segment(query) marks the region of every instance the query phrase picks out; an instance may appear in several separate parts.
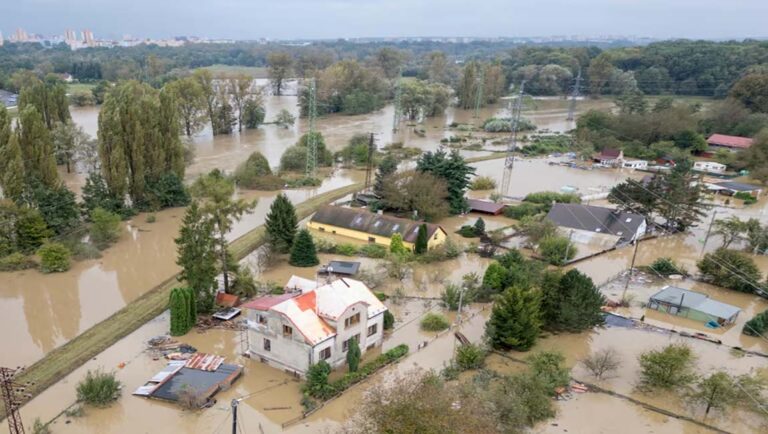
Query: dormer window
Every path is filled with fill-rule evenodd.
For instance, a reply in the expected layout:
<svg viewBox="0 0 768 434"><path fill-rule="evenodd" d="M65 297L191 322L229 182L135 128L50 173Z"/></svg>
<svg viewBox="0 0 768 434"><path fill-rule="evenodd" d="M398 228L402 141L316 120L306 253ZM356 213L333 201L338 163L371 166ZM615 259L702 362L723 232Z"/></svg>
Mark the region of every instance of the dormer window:
<svg viewBox="0 0 768 434"><path fill-rule="evenodd" d="M283 337L285 337L289 338L293 336L293 328L287 325L283 325Z"/></svg>

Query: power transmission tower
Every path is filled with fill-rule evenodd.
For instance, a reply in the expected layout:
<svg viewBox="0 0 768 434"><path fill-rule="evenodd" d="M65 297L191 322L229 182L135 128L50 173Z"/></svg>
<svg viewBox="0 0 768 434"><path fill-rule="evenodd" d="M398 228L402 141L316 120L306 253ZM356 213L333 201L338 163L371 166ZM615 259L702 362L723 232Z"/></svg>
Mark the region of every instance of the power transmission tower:
<svg viewBox="0 0 768 434"><path fill-rule="evenodd" d="M569 111L566 120L573 121L575 117L575 113L577 101L577 98L580 94L580 87L582 78L581 73L581 69L580 67L577 76L575 79L575 83L573 87L570 102Z"/></svg>
<svg viewBox="0 0 768 434"><path fill-rule="evenodd" d="M500 194L505 197L508 193L511 176L515 158L514 153L517 147L517 133L521 116L525 81L522 81L520 87L517 98L513 103L514 104L511 111L511 121L510 119L511 132L510 143L508 148L506 157L502 183Z"/></svg>
<svg viewBox="0 0 768 434"><path fill-rule="evenodd" d="M316 122L317 113L316 102L316 83L314 78L311 78L309 86L308 117L309 119L309 128L307 144L306 177L311 178L315 178L317 163L317 151Z"/></svg>
<svg viewBox="0 0 768 434"><path fill-rule="evenodd" d="M479 118L479 114L481 106L483 101L484 81L485 71L482 66L479 66L480 72L479 71L477 90L476 97L474 118Z"/></svg>
<svg viewBox="0 0 768 434"><path fill-rule="evenodd" d="M402 116L401 109L401 86L402 70L401 66L395 85L394 103L393 126L392 130L394 134L399 130L399 126L400 120Z"/></svg>
<svg viewBox="0 0 768 434"><path fill-rule="evenodd" d="M21 400L18 394L25 391L25 387L14 382L13 380L20 371L19 369L15 369L0 367L0 386L3 400L5 407L9 429L11 434L24 434L25 432L19 412L21 405Z"/></svg>
<svg viewBox="0 0 768 434"><path fill-rule="evenodd" d="M371 186L372 177L374 162L374 156L376 147L375 142L374 133L370 133L368 149L367 164L366 168L365 183L364 191L367 191Z"/></svg>

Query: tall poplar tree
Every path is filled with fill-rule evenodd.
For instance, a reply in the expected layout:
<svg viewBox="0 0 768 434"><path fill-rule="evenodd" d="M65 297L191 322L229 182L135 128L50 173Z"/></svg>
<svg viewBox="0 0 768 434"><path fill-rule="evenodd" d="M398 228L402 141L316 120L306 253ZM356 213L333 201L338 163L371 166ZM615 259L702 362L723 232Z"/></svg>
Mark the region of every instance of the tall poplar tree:
<svg viewBox="0 0 768 434"><path fill-rule="evenodd" d="M292 247L298 228L298 220L294 206L285 194L281 193L276 198L271 205L270 210L266 217L265 224L267 236L272 246L277 252L284 253L288 253Z"/></svg>
<svg viewBox="0 0 768 434"><path fill-rule="evenodd" d="M12 131L10 116L4 106L0 104L0 186L5 197L14 201L19 201L22 195L24 186L24 174L23 159L16 134Z"/></svg>
<svg viewBox="0 0 768 434"><path fill-rule="evenodd" d="M69 103L66 93L66 86L63 81L53 77L49 77L44 81L37 80L22 88L20 92L18 104L20 112L30 106L35 107L40 114L45 124L47 129L52 130L57 123L65 123L71 120L69 109Z"/></svg>
<svg viewBox="0 0 768 434"><path fill-rule="evenodd" d="M28 106L21 111L17 125L16 132L24 163L24 173L27 178L36 180L49 187L55 186L58 182L58 177L51 135L46 127L40 114L34 106Z"/></svg>
<svg viewBox="0 0 768 434"><path fill-rule="evenodd" d="M208 70L200 69L193 73L192 78L197 81L200 86L206 114L214 135L216 135L219 128L217 124L217 118L216 91L214 87L212 74Z"/></svg>
<svg viewBox="0 0 768 434"><path fill-rule="evenodd" d="M179 279L183 281L192 289L196 301L197 309L203 312L208 312L213 308L215 287L216 283L215 278L217 273L216 262L215 240L213 236L213 222L203 214L197 201L194 201L186 210L178 238L175 239L178 254L177 263L182 269Z"/></svg>

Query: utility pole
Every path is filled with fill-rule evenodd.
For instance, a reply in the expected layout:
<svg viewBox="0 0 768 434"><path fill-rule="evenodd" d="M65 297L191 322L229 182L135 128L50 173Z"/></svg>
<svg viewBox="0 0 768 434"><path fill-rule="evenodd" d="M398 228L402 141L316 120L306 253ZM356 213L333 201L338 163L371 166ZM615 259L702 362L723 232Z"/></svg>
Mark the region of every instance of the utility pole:
<svg viewBox="0 0 768 434"><path fill-rule="evenodd" d="M370 133L368 149L367 164L366 168L365 183L364 191L367 191L371 186L374 159L375 149L375 142L374 133Z"/></svg>
<svg viewBox="0 0 768 434"><path fill-rule="evenodd" d="M19 410L21 406L21 401L19 398L18 393L25 391L25 386L17 384L13 381L16 375L22 370L0 367L0 386L8 423L10 434L24 434L25 432Z"/></svg>
<svg viewBox="0 0 768 434"><path fill-rule="evenodd" d="M511 131L510 143L508 148L506 157L502 183L500 193L502 196L506 196L508 192L511 180L511 175L514 164L515 156L514 156L517 146L517 132L521 115L525 83L524 79L521 83L517 98L514 104L511 115L510 123Z"/></svg>
<svg viewBox="0 0 768 434"><path fill-rule="evenodd" d="M484 82L485 72L482 66L478 66L480 70L478 77L477 90L476 94L475 109L474 118L479 118L479 114L482 104L483 100Z"/></svg>
<svg viewBox="0 0 768 434"><path fill-rule="evenodd" d="M582 78L581 73L581 69L580 67L577 76L575 79L575 83L572 89L568 115L566 119L568 121L573 121L575 117L575 113L577 101L577 98L580 94L580 86Z"/></svg>
<svg viewBox="0 0 768 434"><path fill-rule="evenodd" d="M704 254L705 248L711 233L712 227L716 217L717 212L716 208L713 212L711 220L703 242L701 253L700 252L700 256L701 258Z"/></svg>
<svg viewBox="0 0 768 434"><path fill-rule="evenodd" d="M308 107L309 127L307 149L306 170L305 174L307 178L314 178L316 173L317 161L317 152L316 123L317 112L316 107L316 85L315 78L311 78L309 86L309 96Z"/></svg>
<svg viewBox="0 0 768 434"><path fill-rule="evenodd" d="M239 401L238 399L232 399L231 404L232 413L233 417L232 424L232 434L237 434L237 412Z"/></svg>
<svg viewBox="0 0 768 434"><path fill-rule="evenodd" d="M638 250L639 245L639 241L640 240L636 239L632 258L628 276L625 284L621 299L623 301L625 298L628 287L629 284L633 275L633 271L635 266L635 262Z"/></svg>

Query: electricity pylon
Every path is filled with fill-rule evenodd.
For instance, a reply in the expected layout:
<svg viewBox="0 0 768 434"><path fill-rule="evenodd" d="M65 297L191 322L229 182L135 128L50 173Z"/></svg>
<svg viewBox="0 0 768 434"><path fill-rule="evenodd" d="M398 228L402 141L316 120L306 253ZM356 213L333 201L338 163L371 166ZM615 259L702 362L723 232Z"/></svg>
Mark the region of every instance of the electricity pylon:
<svg viewBox="0 0 768 434"><path fill-rule="evenodd" d="M511 180L511 176L515 158L514 154L517 147L517 133L521 116L525 81L522 81L520 87L517 98L514 102L512 110L510 122L511 132L510 142L505 160L505 164L500 194L505 197L508 192Z"/></svg>
<svg viewBox="0 0 768 434"><path fill-rule="evenodd" d="M577 101L577 99L580 94L580 86L582 78L581 75L581 69L580 67L577 76L575 79L575 83L573 87L570 102L569 111L566 120L573 121L575 117L575 113Z"/></svg>
<svg viewBox="0 0 768 434"><path fill-rule="evenodd" d="M5 406L7 419L9 428L11 434L24 434L25 432L19 412L21 405L21 398L19 394L25 392L25 386L14 382L15 378L20 371L19 369L15 369L0 367L0 391ZM27 398L32 396L27 394Z"/></svg>
<svg viewBox="0 0 768 434"><path fill-rule="evenodd" d="M402 116L401 109L401 88L402 68L400 68L399 74L396 81L395 85L394 104L393 125L392 130L394 134L399 130L399 126L400 120Z"/></svg>
<svg viewBox="0 0 768 434"><path fill-rule="evenodd" d="M481 64L481 66L479 66L480 72L479 72L477 89L476 96L475 109L474 118L479 118L479 114L482 104L483 100L484 82L485 71Z"/></svg>

